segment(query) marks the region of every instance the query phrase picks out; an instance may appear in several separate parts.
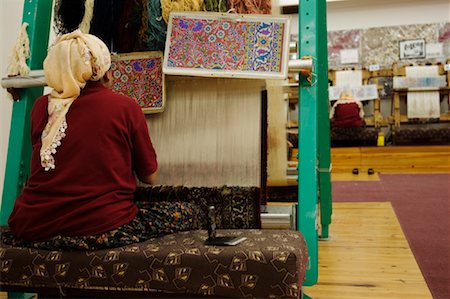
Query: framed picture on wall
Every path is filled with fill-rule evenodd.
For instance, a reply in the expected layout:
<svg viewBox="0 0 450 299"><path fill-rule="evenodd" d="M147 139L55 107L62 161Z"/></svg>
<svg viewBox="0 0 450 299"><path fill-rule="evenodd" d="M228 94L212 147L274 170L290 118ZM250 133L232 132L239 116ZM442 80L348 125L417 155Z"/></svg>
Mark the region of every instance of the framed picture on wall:
<svg viewBox="0 0 450 299"><path fill-rule="evenodd" d="M161 51L154 51L150 52L137 52L112 55L111 67L113 79L112 90L121 94L128 96L136 101L142 109L144 113L155 113L164 111L165 99L165 79L162 72L163 54Z"/></svg>
<svg viewBox="0 0 450 299"><path fill-rule="evenodd" d="M169 19L163 69L164 74L175 75L203 76L269 79L283 79L287 77L287 68L288 64L290 19L287 17L267 15L236 14L230 13L172 12Z"/></svg>
<svg viewBox="0 0 450 299"><path fill-rule="evenodd" d="M426 56L426 44L425 39L415 39L413 40L408 40L400 41L399 45L400 47L400 59L418 59L425 58Z"/></svg>

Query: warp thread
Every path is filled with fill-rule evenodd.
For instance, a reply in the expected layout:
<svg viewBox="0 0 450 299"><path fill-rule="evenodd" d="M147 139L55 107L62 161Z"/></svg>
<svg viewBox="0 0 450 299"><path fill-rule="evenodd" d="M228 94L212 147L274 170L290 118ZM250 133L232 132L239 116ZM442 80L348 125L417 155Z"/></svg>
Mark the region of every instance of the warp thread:
<svg viewBox="0 0 450 299"><path fill-rule="evenodd" d="M194 11L201 11L203 8L203 0L161 0L161 6L163 19L164 19L167 24L168 21L170 12Z"/></svg>
<svg viewBox="0 0 450 299"><path fill-rule="evenodd" d="M147 46L150 51L160 50L164 50L167 31L167 26L163 19L162 14L161 4L160 0L148 0L147 7L148 16L147 39Z"/></svg>
<svg viewBox="0 0 450 299"><path fill-rule="evenodd" d="M22 76L26 76L29 74L30 70L29 66L27 65L26 61L30 56L30 51L29 38L26 30L29 24L27 23L23 23L18 37L15 45L13 49L11 58L8 65L7 72L9 76L14 76L18 75Z"/></svg>

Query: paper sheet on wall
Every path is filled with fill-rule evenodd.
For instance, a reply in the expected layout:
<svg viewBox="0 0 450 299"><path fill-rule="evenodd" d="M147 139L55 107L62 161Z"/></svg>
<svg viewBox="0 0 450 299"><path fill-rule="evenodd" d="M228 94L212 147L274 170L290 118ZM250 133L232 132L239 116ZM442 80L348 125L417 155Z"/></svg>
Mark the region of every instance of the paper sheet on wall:
<svg viewBox="0 0 450 299"><path fill-rule="evenodd" d="M362 84L362 72L359 70L351 70L347 71L337 71L336 74L335 82L335 86L339 86L343 87L348 86L361 86Z"/></svg>
<svg viewBox="0 0 450 299"><path fill-rule="evenodd" d="M359 54L358 49L344 49L340 51L340 60L342 64L347 64L358 63L359 61Z"/></svg>

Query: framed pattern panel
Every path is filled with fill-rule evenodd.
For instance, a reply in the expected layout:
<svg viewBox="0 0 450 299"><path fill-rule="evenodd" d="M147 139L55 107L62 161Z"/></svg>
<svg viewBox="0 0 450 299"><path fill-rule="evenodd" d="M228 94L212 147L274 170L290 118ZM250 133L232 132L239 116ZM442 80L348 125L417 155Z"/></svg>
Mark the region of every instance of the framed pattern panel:
<svg viewBox="0 0 450 299"><path fill-rule="evenodd" d="M169 18L163 68L165 74L181 75L247 78L263 78L267 79L274 78L286 79L287 73L289 46L289 35L290 21L289 17L278 17L267 15L245 15L221 13L172 12Z"/></svg>
<svg viewBox="0 0 450 299"><path fill-rule="evenodd" d="M150 52L137 52L122 54L117 54L112 56L111 68L113 79L112 90L119 93L130 97L138 102L144 113L154 113L163 111L165 103L165 79L162 71L163 53L158 51Z"/></svg>

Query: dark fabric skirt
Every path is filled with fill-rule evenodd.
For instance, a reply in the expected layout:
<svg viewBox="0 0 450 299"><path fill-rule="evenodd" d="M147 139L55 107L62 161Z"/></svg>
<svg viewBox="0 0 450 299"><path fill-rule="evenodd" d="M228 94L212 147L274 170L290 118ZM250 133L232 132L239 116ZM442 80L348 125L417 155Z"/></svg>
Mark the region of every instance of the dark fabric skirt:
<svg viewBox="0 0 450 299"><path fill-rule="evenodd" d="M50 250L95 250L119 247L131 244L145 241L149 239L181 231L201 229L201 224L205 222L201 210L196 204L187 202L137 202L139 209L138 215L132 221L117 228L104 233L95 235L71 237L63 236L56 236L47 241L39 242L29 242L17 238L8 230L3 233L1 237L3 242L10 245L22 247L27 247Z"/></svg>

